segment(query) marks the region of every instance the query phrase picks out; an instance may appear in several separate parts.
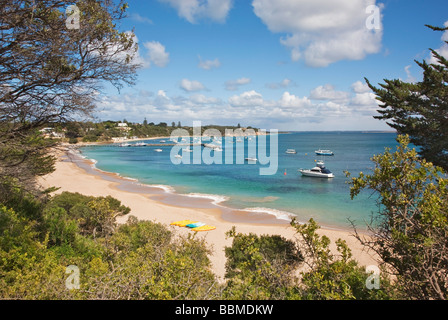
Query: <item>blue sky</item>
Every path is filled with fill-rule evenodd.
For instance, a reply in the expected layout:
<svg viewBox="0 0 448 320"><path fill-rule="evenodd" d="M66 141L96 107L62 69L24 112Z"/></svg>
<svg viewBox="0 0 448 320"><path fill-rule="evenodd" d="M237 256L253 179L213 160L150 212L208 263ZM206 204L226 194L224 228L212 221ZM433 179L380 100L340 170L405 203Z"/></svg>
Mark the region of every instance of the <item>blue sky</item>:
<svg viewBox="0 0 448 320"><path fill-rule="evenodd" d="M442 54L448 53L447 47L442 40L448 38L448 33L436 32L426 28L425 24L443 26L448 19L448 3L444 0L415 1L393 0L268 0L129 0L128 18L120 25L123 30L134 30L140 47L136 60L145 66L138 71L138 84L119 92L107 86L99 100L97 116L102 120L127 120L141 123L145 117L150 122L182 122L185 126L199 120L204 124L236 125L253 126L265 129L294 130L388 130L386 123L371 118L376 114L377 104L372 93L365 85L364 76L376 85L384 79L398 78L408 81L421 80L421 72L414 60L430 59L429 48L438 49ZM379 12L365 10L370 5L375 5ZM366 21L371 25L378 28L367 28Z"/></svg>

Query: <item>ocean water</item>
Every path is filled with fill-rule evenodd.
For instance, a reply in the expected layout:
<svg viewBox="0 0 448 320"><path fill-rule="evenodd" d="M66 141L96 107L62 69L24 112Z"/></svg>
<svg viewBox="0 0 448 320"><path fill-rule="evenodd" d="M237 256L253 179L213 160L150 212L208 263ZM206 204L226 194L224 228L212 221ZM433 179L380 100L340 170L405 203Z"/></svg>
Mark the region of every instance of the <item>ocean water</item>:
<svg viewBox="0 0 448 320"><path fill-rule="evenodd" d="M266 144L258 137L259 146L265 146L268 151L267 156L278 157L278 169L274 175L260 175L260 168L268 168L269 164L252 163L236 164L236 155L244 150L244 157L248 156L249 139L237 143L234 137L228 148L233 150L233 164L224 164L226 152L224 137L222 142L223 151L214 156L221 156L223 164L173 164L170 158L171 146L121 147L116 144L83 147L79 150L87 158L96 160L96 167L104 171L118 173L122 176L138 180L141 184L164 186L173 192L194 197L206 197L214 200L216 204L249 212L262 212L274 215L280 219L287 219L295 215L299 221L308 221L311 217L324 226L345 228L349 226L348 218L361 227L378 211L376 204L376 196L369 191L365 191L352 200L344 171L349 171L355 177L361 172L370 173L374 166L370 159L375 154L383 153L386 147L393 148L397 145L395 133L329 132L299 132L278 135L278 150L270 147L270 137L266 136ZM335 174L335 179L312 178L303 176L297 170L301 168L308 169L315 165L315 160L324 160L327 168ZM331 149L335 155L330 157L315 156L316 149ZM286 149L295 149L298 154L286 154ZM193 153L183 153L184 161L187 156L193 158ZM158 143L161 139L145 141L149 143ZM154 152L160 148L163 152Z"/></svg>

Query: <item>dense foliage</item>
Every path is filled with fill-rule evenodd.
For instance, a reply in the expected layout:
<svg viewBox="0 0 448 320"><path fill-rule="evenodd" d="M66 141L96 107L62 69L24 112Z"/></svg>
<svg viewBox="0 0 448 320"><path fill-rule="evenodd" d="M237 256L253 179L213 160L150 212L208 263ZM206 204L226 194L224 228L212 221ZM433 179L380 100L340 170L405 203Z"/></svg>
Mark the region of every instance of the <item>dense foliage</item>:
<svg viewBox="0 0 448 320"><path fill-rule="evenodd" d="M401 134L408 134L413 144L420 147L419 155L448 171L448 60L436 51L430 50L436 63L421 62L415 61L421 67L423 74L423 80L418 82L406 82L398 79L388 80L378 88L367 82L376 95L378 100L382 103L378 111L380 115L374 118L388 121L388 125L395 129ZM448 32L448 27L440 28L429 26L432 30Z"/></svg>
<svg viewBox="0 0 448 320"><path fill-rule="evenodd" d="M403 297L415 299L447 299L448 291L448 177L442 169L419 157L416 150L408 147L409 137L401 136L397 139L400 143L395 153L388 149L383 154L372 157L375 167L372 174L360 173L359 177L352 178L351 197L356 196L363 189L373 190L378 196L379 211L369 227L373 236L368 239L358 236L362 243L378 254L386 270L392 273L397 279L397 289Z"/></svg>
<svg viewBox="0 0 448 320"><path fill-rule="evenodd" d="M0 297L10 299L270 299L367 299L388 297L383 289L370 291L364 286L368 274L350 256L350 250L343 243L339 243L341 258L329 253L329 240L316 234L318 227L313 221L306 225L293 224L303 241L296 242L275 236L236 233L235 229L228 231L228 236L234 239L231 247L226 248L227 264L226 283L219 283L212 271L208 256L211 252L204 240L196 237L194 232L187 236L178 235L164 225L147 221L139 221L130 215L127 224L115 225L115 216L129 214L129 209L112 197L92 197L65 192L46 201L26 196L19 202L9 202L12 207L0 206ZM69 266L76 266L79 270L79 288L71 289L65 284L70 275L66 273ZM307 268L300 270L306 264Z"/></svg>
<svg viewBox="0 0 448 320"><path fill-rule="evenodd" d="M193 234L187 237L176 236L166 227L157 223L137 221L134 217L130 216L127 223L114 228L116 215L129 214L129 209L113 198L91 197L70 193L62 193L45 204L29 204L38 208L39 214L29 218L28 212L22 210L20 204L16 209L0 206L0 297L10 299L211 299L217 297L218 289L214 274L210 271L209 250L203 240L196 239ZM66 286L66 268L73 265L80 269L80 288L69 290ZM28 202L37 202L29 198Z"/></svg>

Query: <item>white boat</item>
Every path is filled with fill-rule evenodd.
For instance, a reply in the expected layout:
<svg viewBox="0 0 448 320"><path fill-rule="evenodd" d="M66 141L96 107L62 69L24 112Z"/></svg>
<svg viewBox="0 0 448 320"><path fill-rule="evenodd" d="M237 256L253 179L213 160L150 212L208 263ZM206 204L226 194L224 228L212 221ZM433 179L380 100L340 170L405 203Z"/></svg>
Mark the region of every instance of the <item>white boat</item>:
<svg viewBox="0 0 448 320"><path fill-rule="evenodd" d="M147 144L143 142L138 142L140 143L136 143L135 146L147 146Z"/></svg>
<svg viewBox="0 0 448 320"><path fill-rule="evenodd" d="M118 146L123 147L129 147L132 145L128 143L123 143Z"/></svg>
<svg viewBox="0 0 448 320"><path fill-rule="evenodd" d="M189 147L187 148L181 149L185 152L193 152L193 149L192 151Z"/></svg>
<svg viewBox="0 0 448 320"><path fill-rule="evenodd" d="M323 161L318 161L315 167L311 169L300 169L298 170L302 175L311 177L326 178L334 178L334 174L329 170L325 167L325 165Z"/></svg>
<svg viewBox="0 0 448 320"><path fill-rule="evenodd" d="M249 162L255 162L259 160L257 158L249 157L244 159Z"/></svg>
<svg viewBox="0 0 448 320"><path fill-rule="evenodd" d="M158 152L162 152L164 150L160 149L156 149L153 151Z"/></svg>
<svg viewBox="0 0 448 320"><path fill-rule="evenodd" d="M178 154L174 156L176 157L174 158L180 158L181 160L182 156Z"/></svg>
<svg viewBox="0 0 448 320"><path fill-rule="evenodd" d="M287 149L286 152L288 154L296 154L297 153L295 149Z"/></svg>
<svg viewBox="0 0 448 320"><path fill-rule="evenodd" d="M315 151L316 155L327 156L332 156L335 154L330 150L324 150L320 149Z"/></svg>

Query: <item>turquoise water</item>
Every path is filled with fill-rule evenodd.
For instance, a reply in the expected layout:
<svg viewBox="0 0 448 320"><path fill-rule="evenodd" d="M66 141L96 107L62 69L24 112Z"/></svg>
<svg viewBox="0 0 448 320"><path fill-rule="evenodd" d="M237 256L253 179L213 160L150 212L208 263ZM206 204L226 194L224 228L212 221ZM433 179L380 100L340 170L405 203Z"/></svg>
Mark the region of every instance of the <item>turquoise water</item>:
<svg viewBox="0 0 448 320"><path fill-rule="evenodd" d="M366 191L353 200L350 199L349 187L344 171L348 170L356 177L361 171L368 173L374 166L370 159L373 155L384 152L385 147L393 148L397 145L395 133L327 132L301 132L296 133L278 135L278 169L275 175L260 175L260 167L269 167L269 165L251 164L246 162L243 164L173 164L170 158L171 147L118 147L118 145L106 145L83 147L81 151L85 157L97 160L96 167L105 171L118 173L122 176L133 178L144 184L170 186L179 194L205 195L225 206L232 208L267 212L284 218L287 214L297 216L300 221L306 221L312 217L322 225L338 227L349 227L348 218L363 226L377 210L375 196ZM325 179L305 177L296 171L301 168L312 168L318 159L323 159L328 167L336 176L332 179ZM233 159L237 154L237 150L245 150L245 157L248 156L248 139L239 144L235 141L229 148L233 148ZM313 152L319 148L332 150L336 155L330 157L319 157ZM298 154L285 154L286 149L295 149ZM266 137L267 147L269 157L270 137ZM223 148L222 157L224 163L227 149ZM193 153L184 153L183 158L192 157ZM147 143L156 143L160 140L148 140ZM271 150L270 155L274 156L277 150ZM164 150L160 153L153 151L159 148Z"/></svg>

